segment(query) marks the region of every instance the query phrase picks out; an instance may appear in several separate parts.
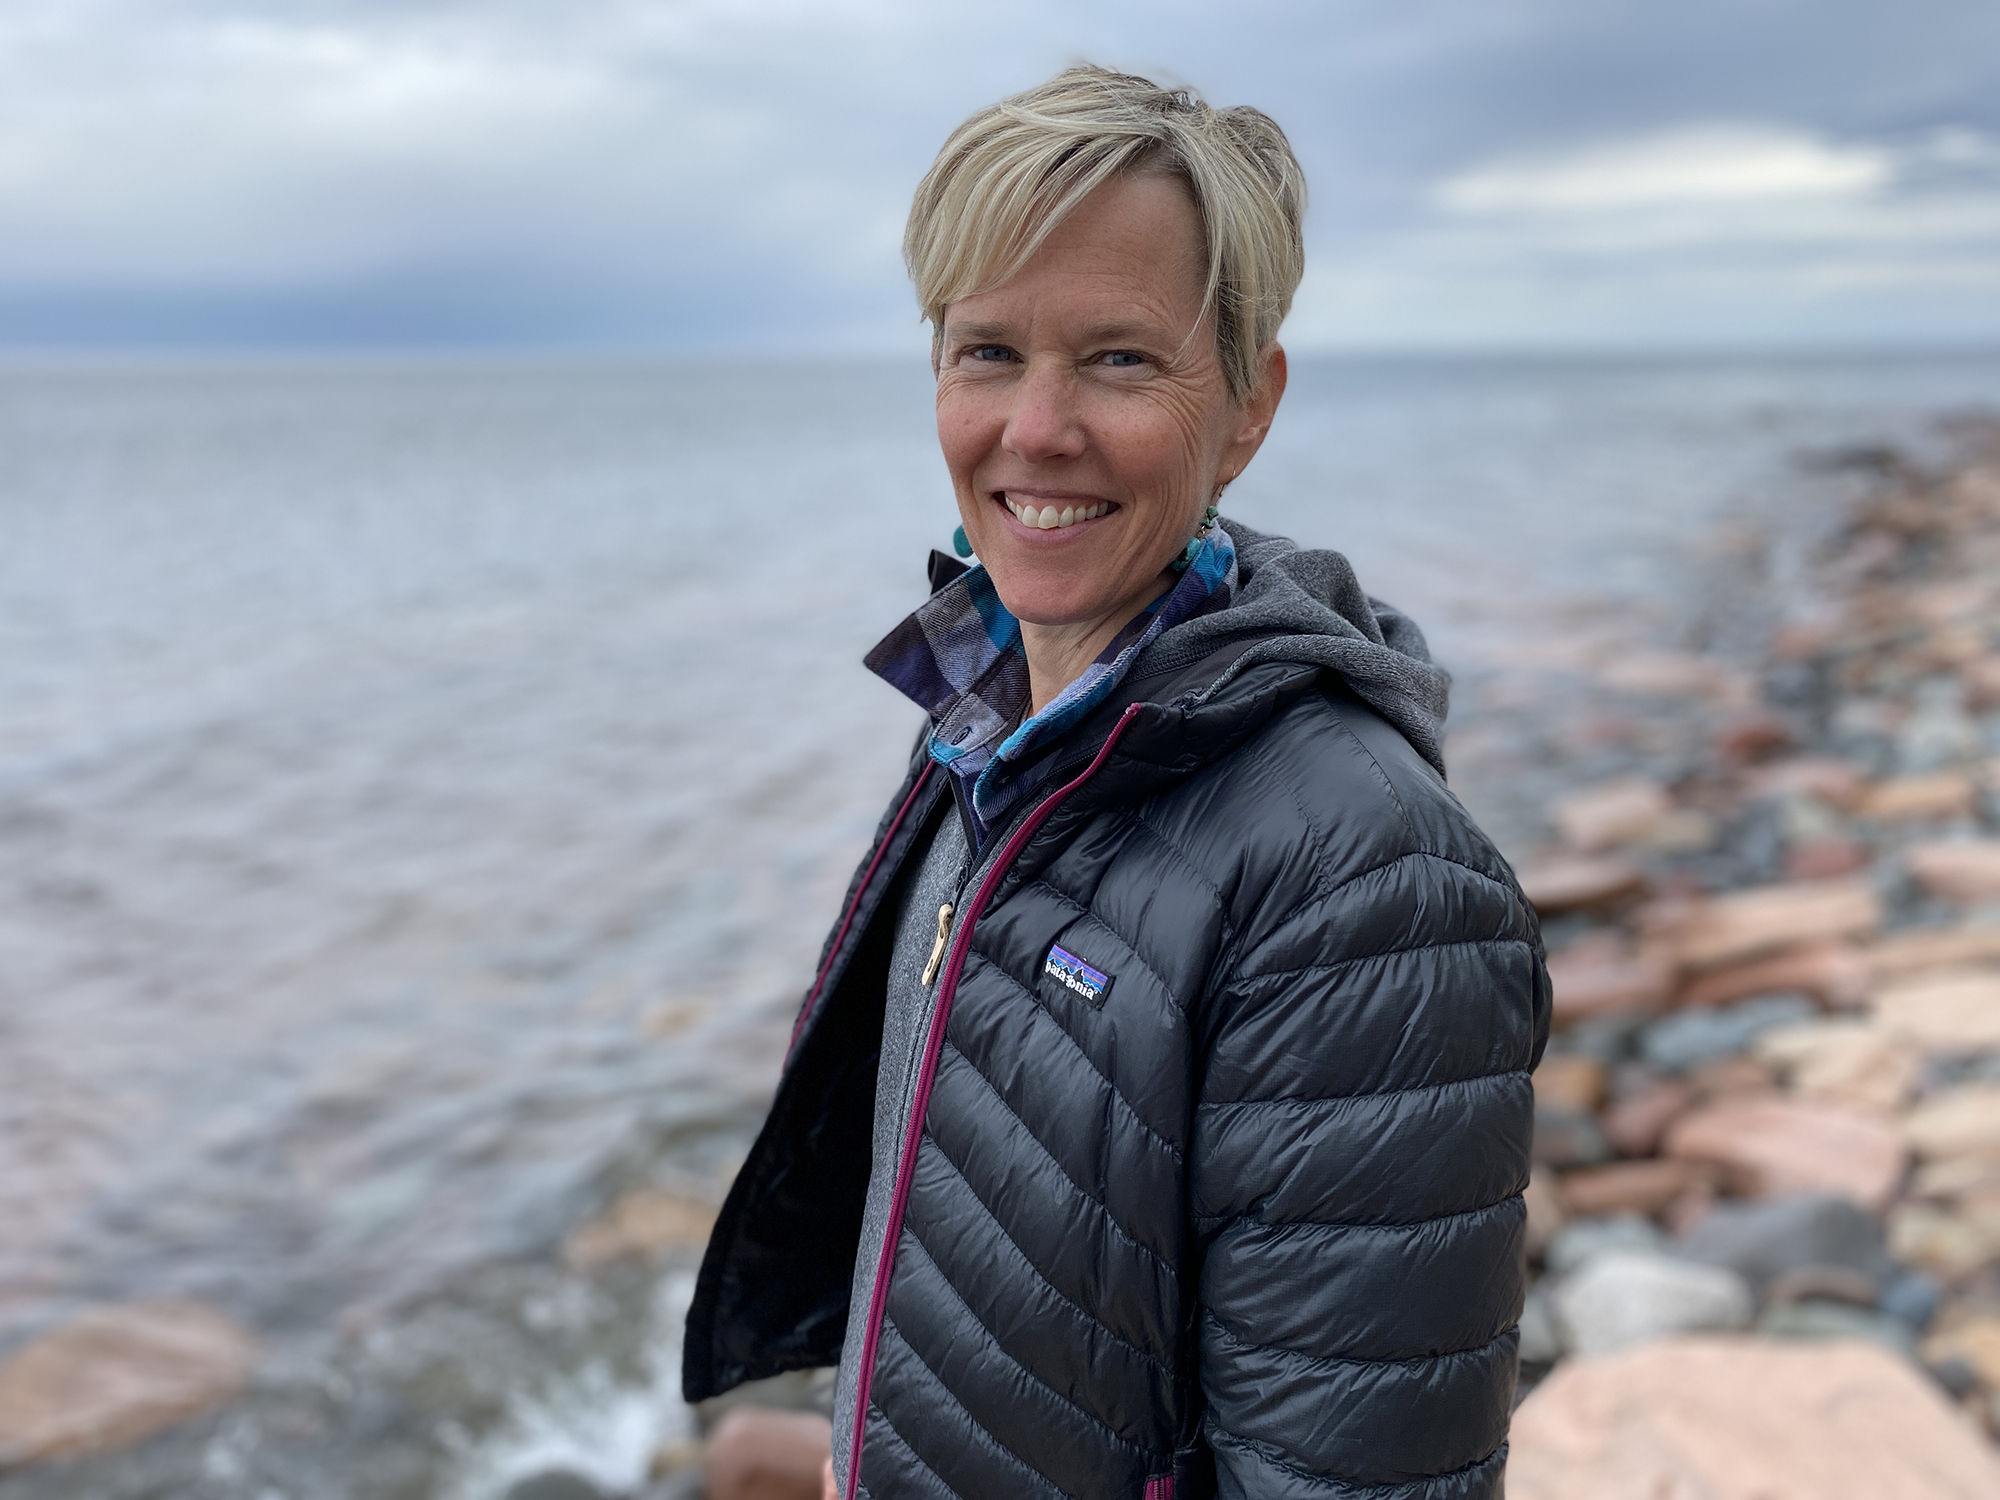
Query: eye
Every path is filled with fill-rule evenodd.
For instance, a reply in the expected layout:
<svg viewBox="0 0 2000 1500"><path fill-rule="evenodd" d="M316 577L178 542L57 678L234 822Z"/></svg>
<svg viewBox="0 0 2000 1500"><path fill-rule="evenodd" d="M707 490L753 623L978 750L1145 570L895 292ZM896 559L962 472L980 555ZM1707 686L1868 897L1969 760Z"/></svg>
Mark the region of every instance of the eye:
<svg viewBox="0 0 2000 1500"><path fill-rule="evenodd" d="M1144 356L1132 351L1110 351L1102 357L1104 363L1117 368L1131 368L1146 364Z"/></svg>
<svg viewBox="0 0 2000 1500"><path fill-rule="evenodd" d="M972 345L966 352L967 356L975 361L996 363L1005 362L1013 358L1013 351L1006 346L997 344Z"/></svg>

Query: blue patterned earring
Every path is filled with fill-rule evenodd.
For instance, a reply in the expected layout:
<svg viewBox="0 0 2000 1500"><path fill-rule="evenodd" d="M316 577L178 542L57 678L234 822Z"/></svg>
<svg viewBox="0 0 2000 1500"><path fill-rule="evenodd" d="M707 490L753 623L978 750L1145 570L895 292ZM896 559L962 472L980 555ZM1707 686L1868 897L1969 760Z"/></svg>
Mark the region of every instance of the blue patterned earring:
<svg viewBox="0 0 2000 1500"><path fill-rule="evenodd" d="M1186 545L1181 555L1169 563L1169 570L1176 574L1183 574L1198 555L1205 540L1214 527L1219 514L1218 506L1212 504L1206 507L1204 516L1195 534Z"/></svg>
<svg viewBox="0 0 2000 1500"><path fill-rule="evenodd" d="M956 529L953 536L953 547L957 556L961 558L969 558L973 556L973 550L962 523Z"/></svg>

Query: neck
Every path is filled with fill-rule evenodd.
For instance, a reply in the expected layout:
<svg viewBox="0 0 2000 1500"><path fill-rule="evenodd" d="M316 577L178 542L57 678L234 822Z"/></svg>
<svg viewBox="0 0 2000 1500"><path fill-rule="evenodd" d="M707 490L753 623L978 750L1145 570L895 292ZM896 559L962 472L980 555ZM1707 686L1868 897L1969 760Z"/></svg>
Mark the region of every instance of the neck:
<svg viewBox="0 0 2000 1500"><path fill-rule="evenodd" d="M1176 584L1176 574L1163 570L1146 589L1089 621L1056 625L1042 625L1020 620L1022 645L1029 669L1031 701L1030 714L1038 714L1091 664L1124 626Z"/></svg>

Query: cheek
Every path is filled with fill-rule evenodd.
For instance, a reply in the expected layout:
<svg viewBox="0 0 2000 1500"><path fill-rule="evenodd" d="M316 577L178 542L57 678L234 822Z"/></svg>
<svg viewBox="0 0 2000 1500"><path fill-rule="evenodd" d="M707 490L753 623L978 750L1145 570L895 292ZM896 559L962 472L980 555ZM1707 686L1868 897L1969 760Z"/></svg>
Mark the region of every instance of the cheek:
<svg viewBox="0 0 2000 1500"><path fill-rule="evenodd" d="M964 478L992 448L997 436L997 427L983 409L984 404L962 392L940 392L936 410L937 432L941 450L948 467L956 477Z"/></svg>

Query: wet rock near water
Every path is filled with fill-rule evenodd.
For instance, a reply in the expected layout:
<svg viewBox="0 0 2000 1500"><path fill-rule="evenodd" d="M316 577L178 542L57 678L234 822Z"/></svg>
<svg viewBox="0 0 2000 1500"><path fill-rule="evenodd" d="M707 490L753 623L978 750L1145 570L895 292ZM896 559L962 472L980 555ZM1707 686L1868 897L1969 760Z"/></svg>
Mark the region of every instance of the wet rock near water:
<svg viewBox="0 0 2000 1500"><path fill-rule="evenodd" d="M1761 645L1667 674L1654 661L1632 719L1672 710L1658 734L1631 733L1622 769L1556 797L1520 870L1550 937L1555 1030L1535 1080L1537 1138L1527 1240L1535 1275L1521 1329L1528 1394L1516 1422L1508 1492L1529 1497L1860 1494L1923 1497L2000 1493L1992 1436L2000 1427L2000 426L1965 428L1959 460L1932 473L1898 462L1839 529ZM1638 677L1598 672L1602 690L1632 697Z"/></svg>

